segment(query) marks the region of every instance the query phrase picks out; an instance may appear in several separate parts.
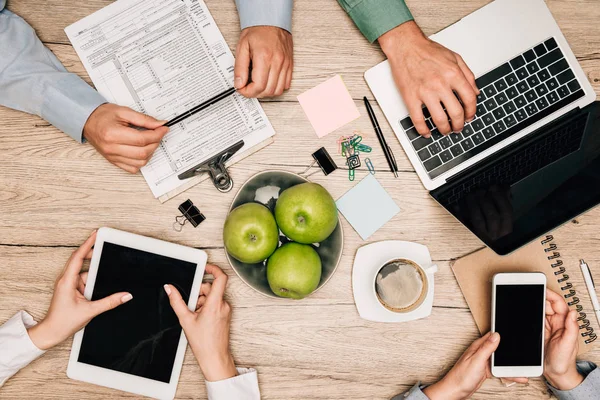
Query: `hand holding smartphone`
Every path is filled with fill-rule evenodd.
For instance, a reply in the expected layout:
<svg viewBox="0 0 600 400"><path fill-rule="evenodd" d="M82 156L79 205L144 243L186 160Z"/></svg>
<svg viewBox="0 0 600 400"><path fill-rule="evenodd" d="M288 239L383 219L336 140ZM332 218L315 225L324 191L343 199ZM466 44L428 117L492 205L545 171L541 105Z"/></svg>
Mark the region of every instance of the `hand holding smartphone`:
<svg viewBox="0 0 600 400"><path fill-rule="evenodd" d="M546 297L546 276L542 273L501 273L495 275L493 279L492 302L492 332L500 333L500 343L496 351L492 354L491 363L491 373L497 377L537 377L543 375L545 309Z"/></svg>

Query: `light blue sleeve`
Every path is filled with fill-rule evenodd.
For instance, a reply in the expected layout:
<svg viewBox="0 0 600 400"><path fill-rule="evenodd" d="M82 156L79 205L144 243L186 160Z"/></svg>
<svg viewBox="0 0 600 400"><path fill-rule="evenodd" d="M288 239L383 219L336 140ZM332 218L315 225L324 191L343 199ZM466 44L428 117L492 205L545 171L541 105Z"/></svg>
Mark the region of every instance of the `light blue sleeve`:
<svg viewBox="0 0 600 400"><path fill-rule="evenodd" d="M430 400L428 396L424 394L422 390L423 386L419 382L413 386L410 390L404 393L395 396L390 400Z"/></svg>
<svg viewBox="0 0 600 400"><path fill-rule="evenodd" d="M37 115L44 119L79 142L82 141L83 128L90 114L100 105L107 102L100 94L74 73L69 73L49 49L44 46L31 26L21 18L4 8L5 0L0 0L0 105Z"/></svg>
<svg viewBox="0 0 600 400"><path fill-rule="evenodd" d="M586 361L577 361L577 370L586 378L584 380L580 385L569 391L562 391L555 388L548 383L547 383L550 389L559 400L595 400L600 399L600 371L594 363Z"/></svg>
<svg viewBox="0 0 600 400"><path fill-rule="evenodd" d="M286 30L291 33L292 31L292 18L293 0L236 0L236 5L239 13L241 29L254 26L276 26Z"/></svg>

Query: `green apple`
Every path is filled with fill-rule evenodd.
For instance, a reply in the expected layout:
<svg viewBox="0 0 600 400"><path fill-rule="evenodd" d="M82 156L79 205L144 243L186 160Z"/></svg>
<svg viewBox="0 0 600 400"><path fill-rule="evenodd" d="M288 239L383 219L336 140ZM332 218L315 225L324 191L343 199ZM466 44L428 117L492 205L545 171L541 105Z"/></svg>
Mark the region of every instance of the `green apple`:
<svg viewBox="0 0 600 400"><path fill-rule="evenodd" d="M282 193L277 201L275 209L275 216L278 226L285 235L294 241L305 244L319 243L329 237L336 228L338 221L338 216L336 204L329 192L320 185L313 183L304 183L289 188Z"/></svg>
<svg viewBox="0 0 600 400"><path fill-rule="evenodd" d="M310 294L316 289L320 281L322 269L321 260L318 254L312 246L293 242L288 242L275 251L267 261L267 280L272 291L278 296L295 299L301 299Z"/></svg>
<svg viewBox="0 0 600 400"><path fill-rule="evenodd" d="M279 230L273 215L269 209L262 205L257 203L246 203L236 208L230 213L225 222L223 234L224 245L229 254L236 259L245 263L252 264L261 262L268 258L276 249L279 243Z"/></svg>

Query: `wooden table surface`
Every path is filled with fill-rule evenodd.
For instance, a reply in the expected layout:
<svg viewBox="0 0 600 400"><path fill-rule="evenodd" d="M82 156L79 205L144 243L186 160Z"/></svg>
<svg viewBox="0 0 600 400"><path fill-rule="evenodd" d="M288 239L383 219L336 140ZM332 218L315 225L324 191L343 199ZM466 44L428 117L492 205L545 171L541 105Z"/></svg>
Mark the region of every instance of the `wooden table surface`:
<svg viewBox="0 0 600 400"><path fill-rule="evenodd" d="M221 195L206 181L163 205L154 199L141 175L129 175L105 161L90 145L80 145L38 117L0 107L0 323L24 308L38 320L44 316L52 295L54 280L72 251L97 227L108 226L204 249L230 276L227 298L233 307L231 346L237 365L257 368L264 399L385 399L412 386L418 379L430 384L444 374L479 333L450 268L451 261L482 247L482 243L429 197L377 106L375 110L398 160L400 175L396 180L388 172L375 175L403 211L370 238L369 243L392 238L426 244L440 269L436 276L434 308L430 318L403 324L372 323L358 318L351 290L351 269L355 251L365 243L344 219L345 243L341 265L329 283L315 295L298 302L271 300L253 291L238 278L227 263L221 238L223 221L236 190ZM262 104L277 133L274 143L231 168L238 186L256 172L276 168L300 173L311 161L310 153L324 145L333 155L338 137L358 129L374 148L371 158L378 168L386 165L360 98L365 95L373 98L363 79L363 72L384 58L378 46L367 42L334 0L296 0L294 12L295 73L291 90L280 97ZM9 380L0 391L0 399L87 399L132 398L136 396L71 380L65 375L71 344L71 339L51 350ZM30 22L42 40L69 69L89 81L87 74L63 31L64 27L111 3L107 0L8 0L8 8ZM548 0L549 6L597 93L600 89L600 8L595 0ZM297 100L297 95L336 74L341 74L361 113L361 118L318 141ZM569 269L578 270L576 260L583 256L600 275L599 235L600 209L595 209L553 232ZM423 30L430 35L486 4L488 0L410 0L409 5ZM537 399L550 397L541 379L526 385L505 389L498 380L488 380L474 398L481 399ZM211 0L206 2L230 46L235 49L240 30L234 0ZM206 398L203 376L189 349L186 355L177 394L179 399ZM190 197L208 218L197 230L188 226L179 234L171 228L178 204ZM328 177L317 174L312 177L338 198L353 186L342 170ZM575 279L587 308L591 305L576 272ZM585 354L586 358L600 363L600 349ZM357 181L366 175L360 171Z"/></svg>

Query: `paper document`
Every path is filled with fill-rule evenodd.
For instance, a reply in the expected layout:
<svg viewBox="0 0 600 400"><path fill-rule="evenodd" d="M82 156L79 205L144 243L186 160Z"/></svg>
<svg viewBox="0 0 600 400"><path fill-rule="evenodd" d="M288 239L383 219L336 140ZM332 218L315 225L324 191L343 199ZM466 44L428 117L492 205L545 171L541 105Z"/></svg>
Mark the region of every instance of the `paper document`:
<svg viewBox="0 0 600 400"><path fill-rule="evenodd" d="M125 106L162 120L170 120L233 86L234 70L234 57L206 6L202 0L119 0L66 28L65 31L98 91L110 102ZM178 175L203 162L241 140L245 141L243 152L273 136L274 131L257 99L248 99L236 93L171 127L156 152L142 172L155 197L160 197L182 186L189 187L189 182L178 180Z"/></svg>

